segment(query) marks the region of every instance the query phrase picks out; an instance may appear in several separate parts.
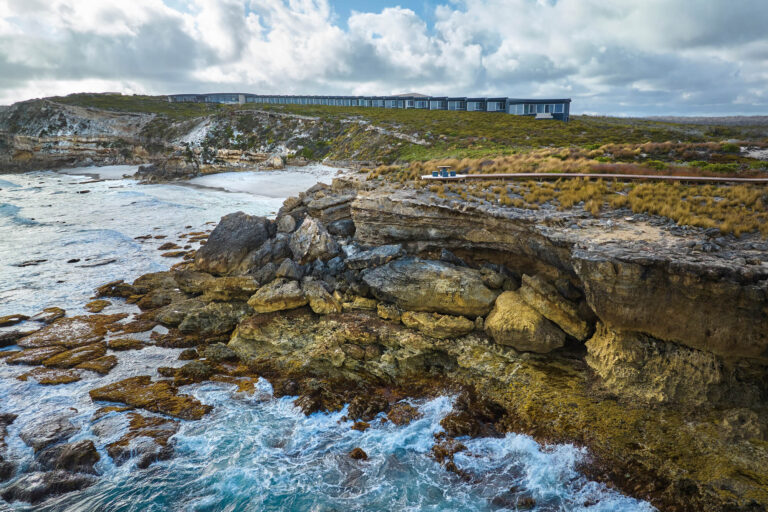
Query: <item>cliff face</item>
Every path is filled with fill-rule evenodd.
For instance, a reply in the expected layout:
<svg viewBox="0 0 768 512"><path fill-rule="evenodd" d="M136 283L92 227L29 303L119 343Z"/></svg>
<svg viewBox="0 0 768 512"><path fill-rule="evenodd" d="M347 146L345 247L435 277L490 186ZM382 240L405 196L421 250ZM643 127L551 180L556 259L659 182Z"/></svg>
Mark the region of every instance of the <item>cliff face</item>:
<svg viewBox="0 0 768 512"><path fill-rule="evenodd" d="M159 113L132 113L80 107L47 100L33 100L15 104L0 112L0 172L15 172L89 165L152 164L142 176L147 181L170 181L207 173L265 168L281 168L286 162L298 165L326 158L359 162L377 159L397 147L399 137L408 140L406 135L391 133L352 121L347 122L295 115L248 110L169 116Z"/></svg>

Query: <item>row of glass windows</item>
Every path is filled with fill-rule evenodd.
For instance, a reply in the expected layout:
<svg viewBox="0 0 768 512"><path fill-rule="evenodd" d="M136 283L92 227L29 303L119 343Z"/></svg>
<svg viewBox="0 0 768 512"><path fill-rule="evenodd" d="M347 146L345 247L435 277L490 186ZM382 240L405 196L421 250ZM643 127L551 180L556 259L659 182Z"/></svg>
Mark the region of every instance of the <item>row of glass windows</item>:
<svg viewBox="0 0 768 512"><path fill-rule="evenodd" d="M540 113L563 114L565 110L565 103L544 104L532 103L507 104L503 101L495 101L475 100L471 101L457 100L409 99L405 100L393 99L337 98L287 97L265 96L246 96L245 101L251 103L350 106L377 107L382 108L410 108L436 110L448 110L502 112L507 111L511 114L524 115L534 115ZM238 102L239 94L218 94L205 96L191 95L182 95L174 96L174 101L234 102Z"/></svg>

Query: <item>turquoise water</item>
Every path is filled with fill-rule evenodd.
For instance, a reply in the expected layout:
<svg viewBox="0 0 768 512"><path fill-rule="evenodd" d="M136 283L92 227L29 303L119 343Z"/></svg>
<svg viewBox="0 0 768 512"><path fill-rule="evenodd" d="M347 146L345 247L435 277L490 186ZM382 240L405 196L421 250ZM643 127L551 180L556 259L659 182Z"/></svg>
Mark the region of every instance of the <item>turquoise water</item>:
<svg viewBox="0 0 768 512"><path fill-rule="evenodd" d="M424 416L403 428L376 420L365 433L350 429L351 423L340 420L344 413L303 415L288 398L274 399L268 382L262 381L255 395L239 394L233 385L209 383L182 388L215 409L200 421L184 421L174 439L175 457L139 471L131 462L117 468L108 457L104 447L124 435L127 419L115 412L94 423L92 416L99 406L90 401L87 390L134 375L157 375L158 366L181 366L177 350L153 347L118 354L120 364L107 376L86 373L82 381L60 386L40 386L32 380L21 382L14 378L29 369L0 363L0 411L20 414L8 430L8 457L29 468L33 462L32 452L17 435L25 425L71 407L77 411L73 420L80 430L72 440L92 439L103 457L97 465L100 481L86 490L57 497L37 506L0 501L0 510L83 511L411 511L471 511L514 510L518 498L533 498L537 511L645 511L653 508L586 479L576 468L589 454L570 445L542 446L526 436L511 434L499 439L475 439L463 441L469 449L456 455L456 464L473 477L466 481L445 470L429 456L440 419L451 410L452 397L413 402ZM297 193L319 178L328 179L332 172L326 169L285 171L267 174L242 173L205 178L192 184L142 186L121 177L128 169L107 172L111 180L93 182L92 177L45 172L0 177L0 314L34 313L47 306L62 306L74 315L98 285L118 277L131 279L146 272L165 269L175 261L160 257L157 247L185 232L213 228L207 223L235 210L264 215L277 211L285 195ZM367 461L353 461L346 454L359 446L370 456ZM156 233L169 237L142 242L133 237ZM117 304L104 312L136 311L131 305ZM19 262L43 259L37 266L17 267ZM97 267L77 266L115 259L112 263Z"/></svg>

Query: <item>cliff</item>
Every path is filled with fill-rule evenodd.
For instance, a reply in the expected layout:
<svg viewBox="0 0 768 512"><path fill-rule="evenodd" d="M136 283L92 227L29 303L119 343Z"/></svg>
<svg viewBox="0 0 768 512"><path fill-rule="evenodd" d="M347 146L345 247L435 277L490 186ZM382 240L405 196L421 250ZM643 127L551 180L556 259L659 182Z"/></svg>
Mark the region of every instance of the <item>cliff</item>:
<svg viewBox="0 0 768 512"><path fill-rule="evenodd" d="M145 276L132 285L117 282L102 288L100 294L126 297L144 309L144 321L170 327L169 339L204 344L224 339L253 373L271 379L277 395L300 395L296 403L307 412L350 404L350 418L362 420L390 408L394 397L461 393L455 411L442 422L448 438L496 434L507 431L527 432L542 442L571 442L588 448L592 458L583 468L586 473L667 510L760 510L768 504L768 322L768 244L758 236L724 237L702 229L679 230L663 218L616 210L594 217L579 210L529 210L468 203L460 207L430 193L337 179L332 186L318 185L298 197L288 199L275 221L238 213L225 216L195 257L169 272ZM434 455L450 470L462 474L442 441L436 444Z"/></svg>

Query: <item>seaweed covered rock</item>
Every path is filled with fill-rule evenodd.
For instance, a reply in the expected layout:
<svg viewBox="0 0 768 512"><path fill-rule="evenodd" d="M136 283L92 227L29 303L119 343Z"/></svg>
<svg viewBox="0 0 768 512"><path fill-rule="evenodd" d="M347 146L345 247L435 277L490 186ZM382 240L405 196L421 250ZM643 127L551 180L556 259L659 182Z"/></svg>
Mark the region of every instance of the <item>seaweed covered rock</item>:
<svg viewBox="0 0 768 512"><path fill-rule="evenodd" d="M149 376L136 376L89 391L92 400L124 403L131 406L169 415L182 419L195 420L199 419L210 411L213 407L203 404L193 397L188 395L178 394L177 388L167 381L159 381L153 382Z"/></svg>
<svg viewBox="0 0 768 512"><path fill-rule="evenodd" d="M363 272L363 280L369 287L374 296L380 300L397 304L402 310L436 312L451 315L459 315L471 317L484 316L489 312L498 294L486 286L479 271L453 265L439 261L424 260L413 258L403 258Z"/></svg>
<svg viewBox="0 0 768 512"><path fill-rule="evenodd" d="M56 470L47 472L35 472L24 475L0 492L0 496L8 502L23 501L34 505L43 501L51 496L81 490L91 485L96 481L93 476L77 473L73 474L62 470Z"/></svg>
<svg viewBox="0 0 768 512"><path fill-rule="evenodd" d="M418 312L406 311L401 316L402 323L408 327L416 329L425 334L431 337L441 339L458 337L465 335L474 330L475 323L463 316L444 315L437 313Z"/></svg>
<svg viewBox="0 0 768 512"><path fill-rule="evenodd" d="M236 270L249 252L258 248L276 232L273 222L263 217L251 216L240 211L223 217L211 234L206 244L197 251L195 258L195 266L202 271L218 275L226 275Z"/></svg>
<svg viewBox="0 0 768 512"><path fill-rule="evenodd" d="M341 304L329 293L321 282L308 279L303 282L301 287L304 294L309 303L311 309L318 314L326 314L339 313L343 310Z"/></svg>
<svg viewBox="0 0 768 512"><path fill-rule="evenodd" d="M565 341L565 333L524 301L517 292L508 291L500 294L493 308L484 323L485 329L498 344L510 346L520 351L546 353L563 346Z"/></svg>

